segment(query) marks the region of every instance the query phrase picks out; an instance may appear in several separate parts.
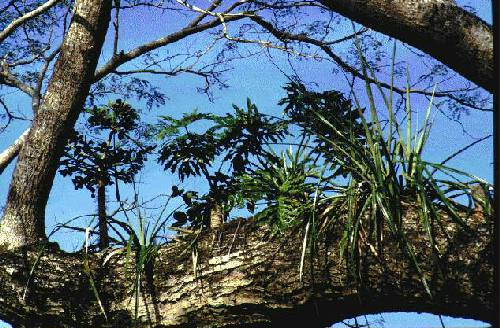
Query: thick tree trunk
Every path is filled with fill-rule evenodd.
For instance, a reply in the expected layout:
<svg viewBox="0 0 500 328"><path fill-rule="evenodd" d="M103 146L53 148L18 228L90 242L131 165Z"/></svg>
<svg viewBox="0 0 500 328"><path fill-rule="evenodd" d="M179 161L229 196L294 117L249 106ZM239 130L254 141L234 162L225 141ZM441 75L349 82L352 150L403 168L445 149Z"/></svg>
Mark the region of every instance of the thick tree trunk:
<svg viewBox="0 0 500 328"><path fill-rule="evenodd" d="M408 207L406 211L405 227L417 253L417 257L432 293L432 299L425 292L419 276L402 254L398 245L387 235L384 244L384 258L379 257L367 247L362 257L360 285L351 276L344 260L339 257L340 228L335 228L318 241L318 250L313 262L306 259L303 279L298 278L303 234L302 227L282 236L270 237L268 228L250 221L237 220L224 224L221 241L215 244L209 230L198 238L194 251L189 240L178 240L160 249L151 275L147 275L141 290L138 309L138 327L294 327L305 321L307 327L324 327L340 320L363 314L390 311L421 311L482 320L494 324L496 316L494 281L494 246L492 217L485 218L478 211L468 222L473 232L465 233L444 216L442 221L448 236L438 232L437 244L441 250L440 256L431 251L425 232L419 225L415 209ZM105 319L98 306L87 275L83 273L83 254L68 254L52 249L41 258L32 277L28 276L36 257L36 252L5 251L0 257L0 318L20 327L105 327ZM124 250L110 250L90 256L93 277L111 327L134 327L133 269L127 262ZM197 255L197 268L193 267L193 254Z"/></svg>
<svg viewBox="0 0 500 328"><path fill-rule="evenodd" d="M40 109L34 120L26 141L20 153L8 194L7 202L0 227L0 243L12 248L36 242L45 238L44 215L46 203L52 186L58 163L64 147L68 130L73 127L87 96L110 19L111 0L77 0L70 28L66 36Z"/></svg>
<svg viewBox="0 0 500 328"><path fill-rule="evenodd" d="M320 2L332 10L359 23L382 33L396 38L429 54L471 81L493 93L496 89L496 84L493 53L493 34L491 26L486 23L476 16L458 7L453 0L321 0Z"/></svg>

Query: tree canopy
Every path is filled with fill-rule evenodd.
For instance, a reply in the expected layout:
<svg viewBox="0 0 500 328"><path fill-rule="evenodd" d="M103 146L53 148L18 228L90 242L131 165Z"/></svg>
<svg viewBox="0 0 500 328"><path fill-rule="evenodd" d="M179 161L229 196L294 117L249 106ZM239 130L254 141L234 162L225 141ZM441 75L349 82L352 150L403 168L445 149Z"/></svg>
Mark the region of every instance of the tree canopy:
<svg viewBox="0 0 500 328"><path fill-rule="evenodd" d="M493 114L492 99L495 89L492 27L471 8L454 1L431 0L301 1L216 0L206 4L182 0L151 1L121 0L11 0L0 5L0 134L16 136L0 155L0 179L9 183L0 223L0 317L19 327L127 326L256 326L291 325L301 319L319 327L367 313L398 310L421 311L474 318L496 325L494 261L495 257L493 186L488 168L477 174L471 164L453 165L453 161L491 140L492 128L474 128L474 120L489 122ZM86 207L81 194L68 192L69 202L53 197L69 176L74 189L86 188L98 204ZM88 213L74 217L56 217L46 208L51 203ZM61 235L62 230L80 243L71 252ZM449 141L458 126L469 140ZM445 147L454 147L442 154L433 137L436 130ZM193 110L198 94L208 100ZM471 160L490 161L488 155L469 156Z"/></svg>

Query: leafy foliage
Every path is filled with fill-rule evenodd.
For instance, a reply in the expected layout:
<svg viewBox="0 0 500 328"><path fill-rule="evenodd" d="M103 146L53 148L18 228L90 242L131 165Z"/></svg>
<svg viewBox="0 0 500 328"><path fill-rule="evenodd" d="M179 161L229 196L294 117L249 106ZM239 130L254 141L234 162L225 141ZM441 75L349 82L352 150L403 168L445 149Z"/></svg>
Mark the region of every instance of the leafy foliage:
<svg viewBox="0 0 500 328"><path fill-rule="evenodd" d="M163 115L159 125L158 136L163 142L160 152L159 160L167 170L177 173L181 181L192 176L204 176L209 184L209 193L200 196L197 191L183 190L174 185L172 193L182 197L187 207L187 212L176 212L174 226L181 226L187 223L196 224L206 224L206 220L214 204L222 205L226 213L236 206L241 208L245 206L251 212L255 211L256 204L268 206L257 216L272 225L276 232L280 232L291 226L303 221L298 218L311 210L296 205L312 204L313 187L319 180L318 161L330 168L335 165L335 170L330 175L331 177L345 174L337 163L330 158L331 146L317 135L332 135L316 114L320 113L327 116L343 131L354 133L358 139L363 140L363 127L360 121L360 114L341 93L334 91L318 93L307 91L304 85L293 82L284 87L289 96L280 101L280 105L285 105L284 118L271 117L260 113L254 104L248 99L246 109L233 105L234 113L222 116L194 111L178 119ZM278 155L273 149L274 144L283 144L287 138L291 139L295 138L294 133L302 134L302 141L296 154L291 149ZM209 125L203 129L199 126L203 123Z"/></svg>
<svg viewBox="0 0 500 328"><path fill-rule="evenodd" d="M160 160L165 168L178 173L181 180L191 176L205 176L210 186L209 194L200 196L194 191L186 191L176 186L172 189L173 195L182 197L188 208L186 212L175 212L176 226L204 223L196 218L207 217L213 203L223 203L229 208L246 205L252 213L258 205L260 210L254 217L271 226L272 232L279 233L301 224L305 225L303 260L308 239L313 254L316 235L335 226L342 228L341 254L346 260L353 277L357 280L362 265L361 258L366 251L380 257L384 253L385 233L398 241L403 252L420 277L427 293L432 295L426 280L421 272L414 247L407 237L408 228L404 218L404 207L411 204L418 209L419 226L427 233L430 248L440 257L440 251L435 241L436 229L442 228L439 221L444 212L455 222L467 231L467 218L463 215L474 201L483 205L487 215L491 211L486 199L474 199L470 186L478 184L484 191L489 187L484 180L444 165L423 160L424 148L431 132L430 113L433 103L429 102L422 128L414 130L411 103L408 91L405 114L399 116L393 111L393 92L386 93L378 84L375 73L360 54L361 70L367 79L375 82L384 106L376 105L374 91L370 83L366 82L369 116L365 112L354 90L350 100L337 91L311 92L299 83L290 83L285 88L287 96L278 103L285 106L285 118L269 118L259 113L249 100L245 111L236 106L234 115L219 116L194 112L178 120L166 116L158 136L164 140L160 154ZM301 140L295 153L291 148L278 155L273 149L272 144L296 138L298 134ZM202 133L192 132L192 125L203 120L211 122L211 126ZM451 199L464 194L469 198L469 207ZM378 118L385 110L388 118L383 122ZM438 178L436 174L450 178Z"/></svg>
<svg viewBox="0 0 500 328"><path fill-rule="evenodd" d="M253 160L267 161L274 156L265 146L270 143L276 143L282 141L286 133L286 123L282 121L262 115L251 101L247 99L247 108L243 109L234 105L234 114L229 113L223 116L195 112L184 115L180 120L167 116L162 116L159 128L158 135L163 141L159 156L159 162L163 164L165 169L177 173L181 181L192 176L204 176L209 184L209 193L200 197L197 192L181 190L174 186L173 193L182 197L188 208L186 213L180 212L175 215L177 221L176 225L182 225L187 222L206 224L207 218L214 203L221 204L228 208L240 202L233 196L238 188L238 182L241 175L252 171ZM210 125L203 132L195 133L196 123L204 123Z"/></svg>
<svg viewBox="0 0 500 328"><path fill-rule="evenodd" d="M132 133L138 129L138 114L131 106L118 99L117 101L106 106L89 108L86 112L88 116L88 133L84 134L72 130L67 146L65 148L65 154L61 161L61 166L59 173L64 176L73 176L72 181L76 189L87 188L94 198L97 184L111 185L116 181L130 183L142 167L146 159L146 155L152 151L154 147L142 144L134 139Z"/></svg>
<svg viewBox="0 0 500 328"><path fill-rule="evenodd" d="M341 147L346 141L338 137L337 133L324 123L325 120L334 126L335 130L342 135L348 135L355 139L362 147L365 143L365 130L361 122L364 111L354 107L351 100L345 98L343 94L337 91L314 92L307 90L305 86L296 82L292 82L284 87L288 95L277 104L281 105L285 105L284 112L292 122L300 127L302 135L309 137L310 141L310 145L314 148L312 153L323 159L323 163L332 171L331 178L341 175L345 178L348 175L342 163L349 163L349 158L343 154L336 152L330 141L334 140L336 144Z"/></svg>
<svg viewBox="0 0 500 328"><path fill-rule="evenodd" d="M317 185L321 178L320 168L315 165L312 157L301 147L294 153L291 148L282 153L278 162L262 164L262 166L250 174L246 174L241 177L239 188L242 197L251 204L263 200L263 210L256 214L255 218L270 225L274 233L281 233L310 217L314 209L314 195L317 190Z"/></svg>
<svg viewBox="0 0 500 328"><path fill-rule="evenodd" d="M275 143L283 139L286 125L279 121L260 114L256 106L248 98L246 110L233 105L235 111L234 115L229 113L223 116L195 112L186 114L179 120L163 115L158 136L164 140L160 153L159 161L163 164L166 170L177 172L181 180L189 176L204 174L208 179L218 180L208 172L213 166L215 160L219 159L224 162L231 162L229 173L239 174L246 170L245 164L250 160L250 156L266 156L265 144L271 142ZM201 121L205 121L212 125L202 133L191 132L188 128L189 126Z"/></svg>
<svg viewBox="0 0 500 328"><path fill-rule="evenodd" d="M327 153L331 148L319 135L334 138L335 136L332 132L323 122L319 115L329 122L334 122L337 129L345 133L352 133L358 137L362 137L364 133L363 125L360 123L363 111L360 112L357 108L353 108L352 101L346 98L341 92L335 91L313 92L306 89L305 85L296 82L292 82L284 87L287 94L286 98L281 99L278 105L285 105L284 112L290 119L294 123L299 125L305 129L307 134L311 135L313 143L318 145L316 152L322 152Z"/></svg>

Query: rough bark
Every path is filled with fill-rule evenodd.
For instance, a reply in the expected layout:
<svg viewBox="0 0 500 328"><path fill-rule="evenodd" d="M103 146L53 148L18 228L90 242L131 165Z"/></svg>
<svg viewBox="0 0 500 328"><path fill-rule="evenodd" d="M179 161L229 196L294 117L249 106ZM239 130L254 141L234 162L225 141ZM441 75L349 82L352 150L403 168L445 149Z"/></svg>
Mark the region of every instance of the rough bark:
<svg viewBox="0 0 500 328"><path fill-rule="evenodd" d="M213 206L210 212L210 216L209 225L210 229L216 230L221 228L223 226L224 220L224 211L223 206L216 202Z"/></svg>
<svg viewBox="0 0 500 328"><path fill-rule="evenodd" d="M451 68L463 76L492 93L496 91L496 84L493 53L493 34L491 26L476 16L457 6L454 1L446 0L320 0L323 4L332 10L361 24L387 35L394 37L415 47L427 53Z"/></svg>
<svg viewBox="0 0 500 328"><path fill-rule="evenodd" d="M75 4L75 9L69 30L64 41L39 112L35 117L31 128L20 154L11 183L0 229L0 245L4 244L10 247L16 247L36 242L45 238L44 215L46 203L52 186L58 163L64 147L68 130L73 127L87 96L110 19L111 1L101 0L78 0Z"/></svg>
<svg viewBox="0 0 500 328"><path fill-rule="evenodd" d="M405 222L409 238L416 247L418 259L433 294L432 300L424 291L419 276L401 253L400 248L392 239L387 237L384 244L384 257L377 257L369 251L362 257L361 284L357 284L350 275L345 263L339 256L340 229L335 228L318 241L318 251L313 262L306 260L303 280L299 280L299 265L303 233L302 227L282 236L271 237L267 228L252 221L235 220L224 225L221 239L216 241L210 229L200 236L194 252L188 240L178 240L160 249L153 266L143 281L138 309L138 327L293 327L305 322L307 327L322 327L353 316L388 311L422 311L460 317L472 318L494 323L496 316L494 292L494 250L492 218L485 218L477 211L469 221L472 232L466 233L444 217L442 222L449 237L439 231L437 240L443 255L439 257L431 251L424 231L419 225L414 209L407 207ZM0 318L20 327L106 327L104 316L100 311L87 276L82 272L83 254L68 254L51 248L40 260L30 280L28 275L36 257L36 252L6 251L0 257ZM127 266L124 251L107 251L89 256L94 279L111 327L132 327L134 323L133 278L133 268ZM196 253L198 265L193 268L193 257Z"/></svg>

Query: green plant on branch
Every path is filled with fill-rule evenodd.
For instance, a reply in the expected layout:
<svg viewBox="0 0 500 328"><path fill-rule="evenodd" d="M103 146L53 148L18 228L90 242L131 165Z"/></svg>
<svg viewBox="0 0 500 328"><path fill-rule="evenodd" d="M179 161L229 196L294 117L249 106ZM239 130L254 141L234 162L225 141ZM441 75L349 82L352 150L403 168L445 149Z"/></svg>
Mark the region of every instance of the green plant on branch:
<svg viewBox="0 0 500 328"><path fill-rule="evenodd" d="M140 139L145 136L140 134L139 116L136 110L126 103L118 99L116 102L100 107L95 106L84 111L88 116L87 125L85 133L74 130L71 134L62 159L61 158L59 173L64 176L72 176L72 181L76 189L87 188L91 193L91 197L95 197L97 191L99 238L99 247L103 249L109 246L110 238L108 232L109 219L106 213L106 187L115 184L118 192L118 182L131 183L136 174L140 171L146 160L147 155L155 148Z"/></svg>
<svg viewBox="0 0 500 328"><path fill-rule="evenodd" d="M256 203L261 202L262 211L258 212L254 217L259 221L270 225L273 233L282 233L302 222L310 216L313 210L313 196L316 190L316 186L320 178L320 169L314 163L311 153L306 151L304 145L299 145L297 151L293 151L292 147L278 155L273 156L278 160L261 165L251 173L243 175L240 179L239 189L242 199Z"/></svg>
<svg viewBox="0 0 500 328"><path fill-rule="evenodd" d="M200 196L198 191L186 190L173 186L172 193L177 196L181 196L187 207L185 212L178 211L174 217L176 221L173 226L181 226L187 223L193 225L208 226L211 215L216 210L222 210L224 216L235 206L243 206L242 199L237 196L239 179L242 175L253 171L253 161L268 162L274 155L267 148L267 143L276 143L282 141L286 133L286 122L262 115L254 104L248 99L246 108L241 108L233 104L234 114L230 113L220 116L213 114L206 114L195 111L184 115L180 120L167 116L160 116L161 120L158 126L158 137L163 140L158 159L165 169L177 174L181 182L186 178L193 176L203 176L206 180L210 190L205 194ZM196 132L197 125L205 124L205 128L201 132ZM249 208L253 207L250 202Z"/></svg>
<svg viewBox="0 0 500 328"><path fill-rule="evenodd" d="M156 258L161 246L165 243L166 238L165 233L165 229L168 222L172 220L174 212L180 207L172 209L170 202L175 195L161 195L147 201L140 202L139 198L139 194L136 188L135 182L133 182L134 192L134 198L132 202L128 203L125 201L120 202L120 207L115 214L121 214L124 218L120 220L110 217L111 224L118 226L128 239L124 239L121 233L117 230L114 231L121 236L121 241L118 245L123 247L114 249L108 254L103 262L105 264L113 257L120 254L124 254L125 258L125 265L124 272L128 279L132 280L132 285L130 301L134 303L134 320L139 324L139 319L140 299L143 294L143 289L148 288L150 292L154 290L153 273ZM151 207L147 204L154 201L161 201L162 205L157 207ZM157 210L156 214L151 211Z"/></svg>
<svg viewBox="0 0 500 328"><path fill-rule="evenodd" d="M426 292L432 297L432 293L422 272L415 253L415 248L407 237L408 228L404 219L403 204L413 204L418 210L419 225L426 231L430 248L440 257L440 251L435 242L435 226L445 212L462 229L468 230L466 219L462 215L465 206L451 200L452 192L460 191L470 197L470 185L477 183L487 186L485 181L464 172L423 160L423 151L431 130L430 116L433 104L431 99L426 110L423 127L414 132L410 96L410 82L407 83L406 108L403 120L399 119L393 109L393 95L390 91L388 96L380 86L374 72L365 60L357 42L356 44L361 64L361 71L365 77L365 95L368 100L369 118L363 113L360 99L354 91L352 92L364 130L365 139L358 139L352 131L341 130L321 113L314 113L330 131L330 135L321 133L317 136L330 146L332 151L331 157L347 174L349 182L343 195L345 212L343 218L331 216L332 223L342 220L344 233L341 242L342 253L347 255L348 266L355 278L360 277L360 259L364 248L368 249L382 259L384 234L388 232L398 241L401 249L420 276ZM376 82L376 89L380 94L382 106L377 105L370 79ZM379 118L385 106L389 122L384 126ZM448 177L449 179L435 178L436 172ZM394 70L395 49L394 47L393 64Z"/></svg>
<svg viewBox="0 0 500 328"><path fill-rule="evenodd" d="M445 165L456 153L441 163L433 163L425 159L425 147L431 133L433 102L431 97L421 122L415 121L410 96L409 73L404 113L398 113L394 108L392 89L387 91L380 86L374 71L365 59L357 39L355 44L365 83L363 97L352 89L349 98L337 91L313 92L300 83L292 82L284 86L288 95L278 103L284 106L284 116L279 118L261 114L248 99L246 111L234 105L235 114L220 116L195 112L178 119L163 117L158 135L163 141L159 161L168 169L178 174L181 180L190 176L204 176L209 184L209 192L201 197L197 191L186 191L176 186L172 190L174 195L182 196L187 206L187 212L177 212L174 216L177 226L206 224L212 205L222 200L228 209L245 204L259 221L270 226L272 233L281 233L298 226L305 229L299 273L301 277L307 246L312 258L315 252L315 242L319 235L333 228L341 228L340 250L352 277L361 285L362 258L368 253L382 260L386 257L384 241L388 235L397 242L402 253L419 276L426 292L432 298L432 292L421 269L415 247L407 236L415 224L406 219L410 208L417 212L416 226L425 232L429 247L436 256L442 256L436 238L438 229L447 234L442 217L449 218L464 231L468 232L467 215L480 208L487 216L492 214L489 192L490 185L482 179ZM211 122L201 133L195 133L193 125L202 121ZM396 50L394 46L391 86L394 84ZM289 147L286 151L276 151L283 145ZM465 196L469 203L463 201Z"/></svg>

